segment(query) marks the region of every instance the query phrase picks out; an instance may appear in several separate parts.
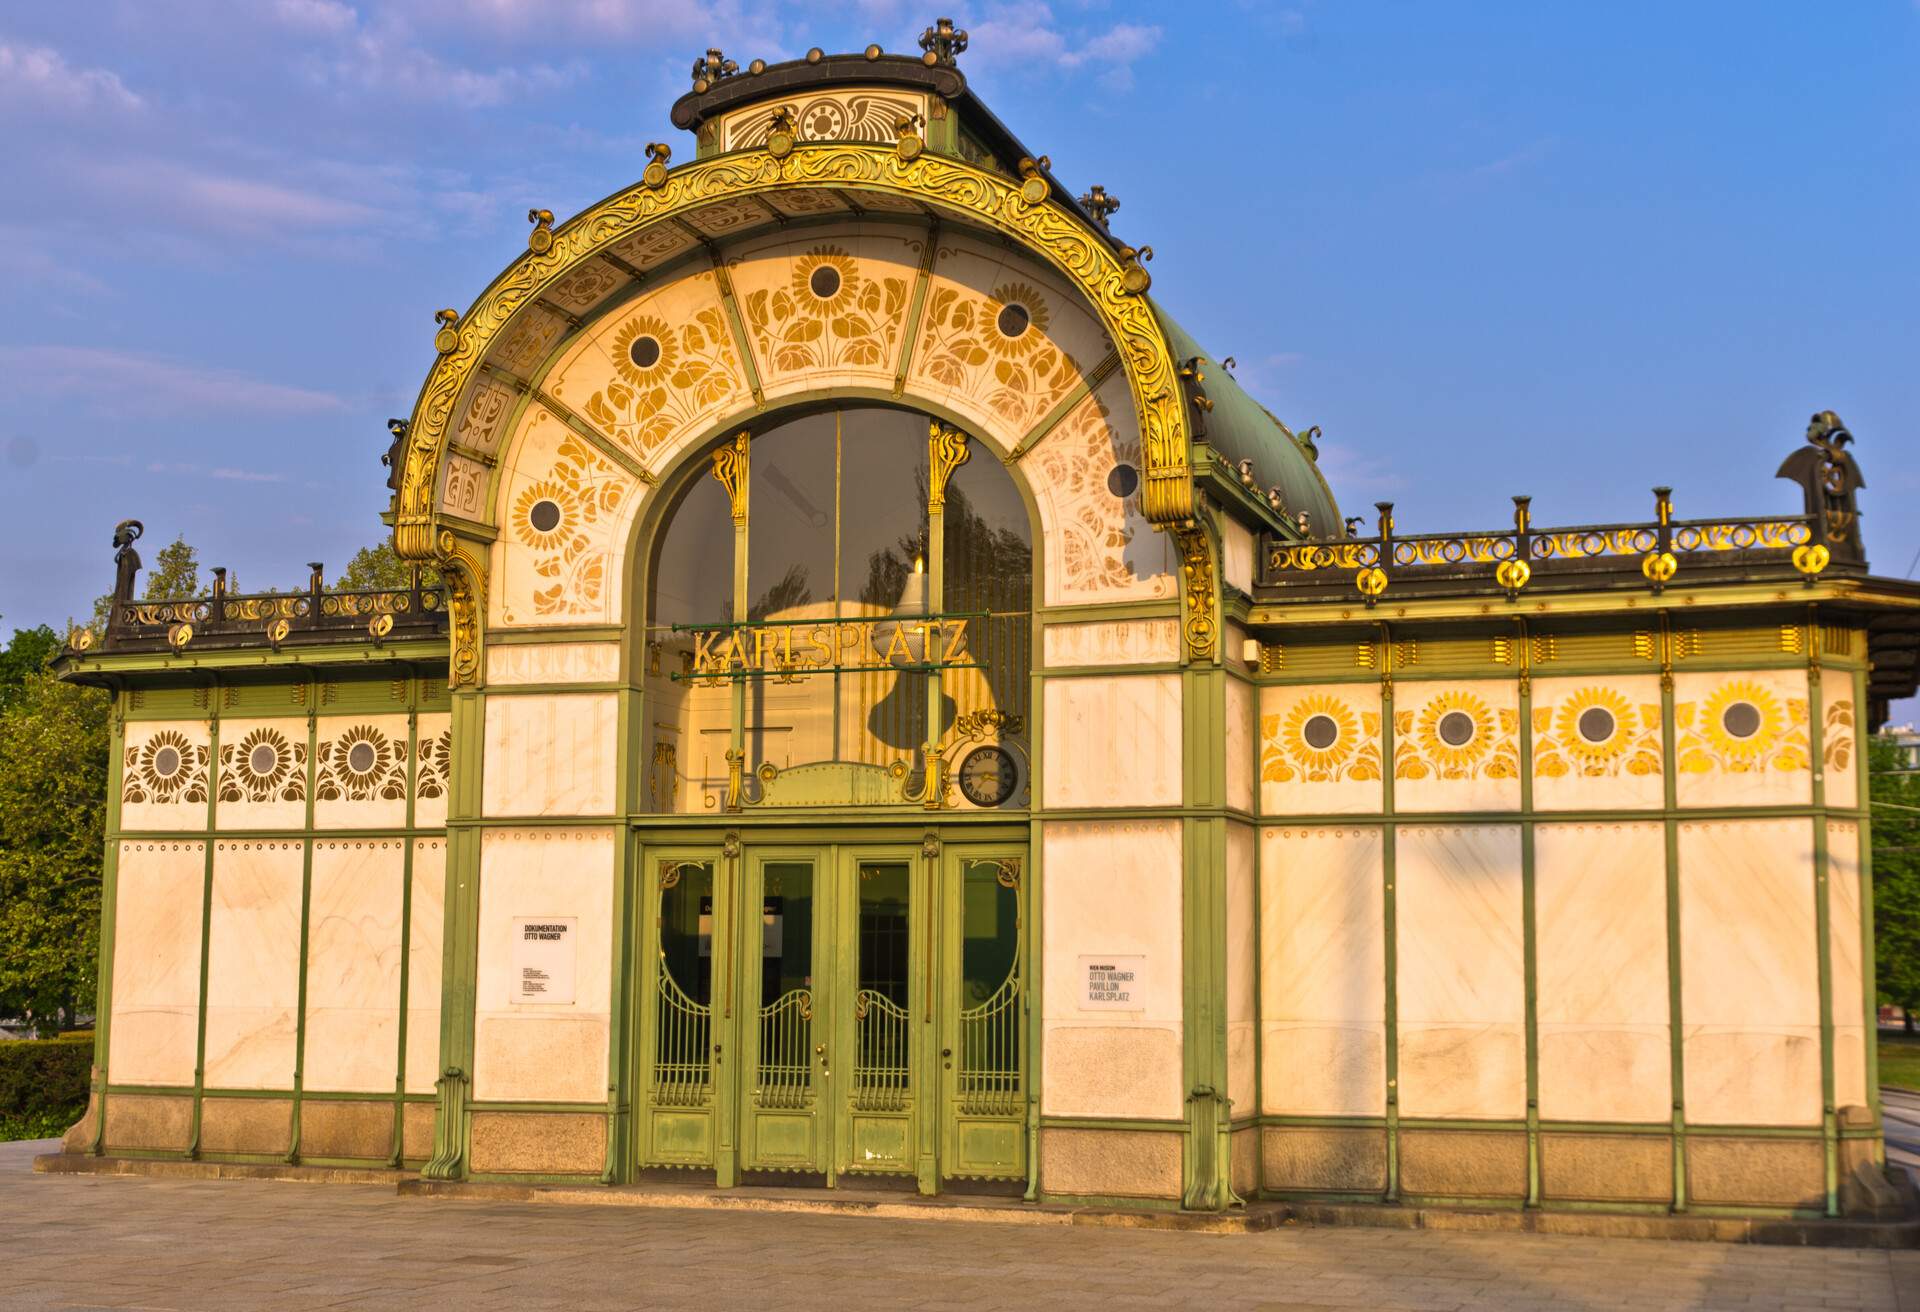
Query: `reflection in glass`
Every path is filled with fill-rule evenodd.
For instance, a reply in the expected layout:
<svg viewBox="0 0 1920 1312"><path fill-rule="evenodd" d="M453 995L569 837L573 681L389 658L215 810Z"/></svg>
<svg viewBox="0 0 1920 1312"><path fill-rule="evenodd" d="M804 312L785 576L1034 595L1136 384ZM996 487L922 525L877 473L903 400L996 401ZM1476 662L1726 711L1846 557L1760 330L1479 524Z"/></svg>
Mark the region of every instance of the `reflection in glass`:
<svg viewBox="0 0 1920 1312"><path fill-rule="evenodd" d="M967 861L962 876L961 998L958 1093L961 1111L973 1114L1012 1114L1020 1110L1021 1100L1018 865L1011 860Z"/></svg>
<svg viewBox="0 0 1920 1312"><path fill-rule="evenodd" d="M814 1010L813 977L813 924L814 868L807 862L770 862L763 867L763 899L760 941L761 997L756 1093L760 1107L803 1107L811 1087Z"/></svg>
<svg viewBox="0 0 1920 1312"><path fill-rule="evenodd" d="M910 901L909 866L904 862L861 862L858 869L858 991L855 998L856 1038L853 1098L855 1108L865 1110L905 1110L908 1094Z"/></svg>
<svg viewBox="0 0 1920 1312"><path fill-rule="evenodd" d="M714 916L714 882L711 862L672 861L660 865L658 995L654 1069L654 1096L657 1104L690 1106L707 1104L712 1092L710 1054Z"/></svg>

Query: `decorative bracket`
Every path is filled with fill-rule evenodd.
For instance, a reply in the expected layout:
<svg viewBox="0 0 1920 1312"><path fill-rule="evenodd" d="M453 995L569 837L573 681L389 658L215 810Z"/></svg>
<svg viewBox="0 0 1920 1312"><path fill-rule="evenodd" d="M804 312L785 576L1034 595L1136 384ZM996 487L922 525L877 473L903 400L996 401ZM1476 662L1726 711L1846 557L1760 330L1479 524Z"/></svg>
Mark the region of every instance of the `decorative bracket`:
<svg viewBox="0 0 1920 1312"><path fill-rule="evenodd" d="M928 505L930 513L943 510L947 485L953 472L970 459L970 447L966 431L934 419L929 425L929 480Z"/></svg>

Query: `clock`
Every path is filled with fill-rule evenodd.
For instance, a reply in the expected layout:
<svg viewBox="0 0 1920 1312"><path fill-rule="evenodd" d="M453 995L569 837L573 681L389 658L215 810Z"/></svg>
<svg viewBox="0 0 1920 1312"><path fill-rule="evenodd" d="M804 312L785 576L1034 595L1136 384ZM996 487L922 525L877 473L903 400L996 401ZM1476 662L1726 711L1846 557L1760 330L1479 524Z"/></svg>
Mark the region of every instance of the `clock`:
<svg viewBox="0 0 1920 1312"><path fill-rule="evenodd" d="M1005 803L1012 795L1018 781L1018 767L1012 755L1000 746L982 746L969 753L958 767L958 783L961 792L970 803L983 808L995 808Z"/></svg>

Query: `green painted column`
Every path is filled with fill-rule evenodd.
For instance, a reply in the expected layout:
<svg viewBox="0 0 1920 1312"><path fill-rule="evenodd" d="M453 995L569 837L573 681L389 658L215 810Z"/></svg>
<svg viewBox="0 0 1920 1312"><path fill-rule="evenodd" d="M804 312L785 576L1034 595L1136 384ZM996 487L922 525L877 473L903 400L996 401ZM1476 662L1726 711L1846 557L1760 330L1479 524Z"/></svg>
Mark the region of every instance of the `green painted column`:
<svg viewBox="0 0 1920 1312"><path fill-rule="evenodd" d="M108 791L104 824L100 930L96 987L94 1052L90 1077L94 1124L86 1151L95 1156L102 1154L110 1077L109 1054L112 1002L112 977L117 923L116 919L121 802L125 756L125 689L114 688L109 730Z"/></svg>
<svg viewBox="0 0 1920 1312"><path fill-rule="evenodd" d="M484 694L467 686L452 693L451 722L453 748L449 784L441 1013L440 1066L433 1155L422 1172L425 1179L460 1180L468 1173L468 1102L472 1085L476 991L481 826L484 717Z"/></svg>

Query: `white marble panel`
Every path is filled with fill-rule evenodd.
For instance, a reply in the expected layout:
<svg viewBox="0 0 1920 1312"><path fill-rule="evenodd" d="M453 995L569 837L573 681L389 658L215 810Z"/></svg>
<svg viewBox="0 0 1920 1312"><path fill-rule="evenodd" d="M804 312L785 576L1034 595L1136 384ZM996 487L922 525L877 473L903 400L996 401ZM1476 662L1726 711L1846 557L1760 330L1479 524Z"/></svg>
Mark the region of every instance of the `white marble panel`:
<svg viewBox="0 0 1920 1312"><path fill-rule="evenodd" d="M380 1092L394 1089L398 1057L405 844L402 839L317 839L311 869L303 1087L310 1090Z"/></svg>
<svg viewBox="0 0 1920 1312"><path fill-rule="evenodd" d="M416 759L414 769L414 828L431 829L445 826L449 798L452 746L451 716L447 714L421 713L416 719Z"/></svg>
<svg viewBox="0 0 1920 1312"><path fill-rule="evenodd" d="M1252 826L1230 822L1226 827L1227 1051L1228 1091L1235 1119L1258 1114L1257 1052L1258 918L1256 903L1256 837Z"/></svg>
<svg viewBox="0 0 1920 1312"><path fill-rule="evenodd" d="M215 827L224 831L304 827L306 819L308 729L305 715L271 719L224 718L220 725L219 766L216 781Z"/></svg>
<svg viewBox="0 0 1920 1312"><path fill-rule="evenodd" d="M480 1100L604 1102L607 1094L615 830L607 829L490 829L482 838L474 1087ZM575 991L573 1003L527 1005L513 1002L513 921L517 918L568 918L576 919Z"/></svg>
<svg viewBox="0 0 1920 1312"><path fill-rule="evenodd" d="M499 643L487 649L487 679L491 685L538 684L609 683L619 680L621 646L616 642Z"/></svg>
<svg viewBox="0 0 1920 1312"><path fill-rule="evenodd" d="M611 813L614 804L617 708L616 693L491 695L486 699L485 720L483 808L488 816L603 815Z"/></svg>
<svg viewBox="0 0 1920 1312"><path fill-rule="evenodd" d="M1664 804L1664 764L1661 693L1658 675L1607 675L1577 678L1534 678L1532 686L1533 799L1537 810L1658 809ZM1612 734L1595 742L1586 735L1611 724Z"/></svg>
<svg viewBox="0 0 1920 1312"><path fill-rule="evenodd" d="M1262 1111L1271 1114L1320 1115L1382 1115L1385 1108L1385 929L1381 831L1376 828L1267 828L1261 831L1260 888L1260 1013L1262 1037Z"/></svg>
<svg viewBox="0 0 1920 1312"><path fill-rule="evenodd" d="M406 823L409 768L409 723L406 713L321 717L316 722L314 825L316 829L369 828L399 828Z"/></svg>
<svg viewBox="0 0 1920 1312"><path fill-rule="evenodd" d="M1665 836L1659 823L1609 823L1601 824L1540 824L1535 831L1535 892L1540 1116L1550 1120L1665 1122L1671 1115L1671 1041L1668 977Z"/></svg>
<svg viewBox="0 0 1920 1312"><path fill-rule="evenodd" d="M1248 595L1252 595L1255 570L1256 541L1253 532L1236 520L1223 517L1221 523L1221 572L1224 583Z"/></svg>
<svg viewBox="0 0 1920 1312"><path fill-rule="evenodd" d="M122 767L120 824L123 832L192 830L203 831L208 827L211 767L209 726L205 720L139 721L127 723Z"/></svg>
<svg viewBox="0 0 1920 1312"><path fill-rule="evenodd" d="M1383 804L1381 691L1377 683L1294 686L1269 686L1259 689L1260 811L1265 816L1380 813ZM1334 726L1332 739L1307 737L1310 724L1317 735L1323 718Z"/></svg>
<svg viewBox="0 0 1920 1312"><path fill-rule="evenodd" d="M115 908L108 1074L114 1084L191 1086L194 1080L198 1027L202 910L205 881L205 844L201 841L141 841L119 843L115 884Z"/></svg>
<svg viewBox="0 0 1920 1312"><path fill-rule="evenodd" d="M1822 773L1826 800L1829 806L1852 808L1859 804L1860 778L1857 761L1862 750L1859 734L1861 715L1855 697L1854 679L1851 670L1827 669L1819 674L1823 715Z"/></svg>
<svg viewBox="0 0 1920 1312"><path fill-rule="evenodd" d="M1229 676L1225 681L1223 740L1226 758L1225 767L1226 802L1228 806L1251 813L1255 806L1255 712L1256 692L1252 685Z"/></svg>
<svg viewBox="0 0 1920 1312"><path fill-rule="evenodd" d="M1042 1105L1048 1115L1177 1118L1184 1114L1181 1074L1182 996L1182 847L1179 821L1048 822L1043 831L1043 1020L1045 1032ZM1143 956L1142 1008L1134 1012L1085 1008L1081 956Z"/></svg>
<svg viewBox="0 0 1920 1312"><path fill-rule="evenodd" d="M442 959L444 927L446 839L415 839L409 912L405 1089L409 1093L433 1093L439 1072Z"/></svg>
<svg viewBox="0 0 1920 1312"><path fill-rule="evenodd" d="M1179 622L1172 618L1060 623L1046 625L1043 633L1045 661L1049 667L1114 666L1175 663L1179 658Z"/></svg>
<svg viewBox="0 0 1920 1312"><path fill-rule="evenodd" d="M1691 1125L1808 1125L1821 1119L1821 1069L1818 964L1811 820L1796 819L1683 823L1679 828L1681 967L1686 1116Z"/></svg>
<svg viewBox="0 0 1920 1312"><path fill-rule="evenodd" d="M1518 687L1513 679L1427 680L1402 679L1395 682L1394 749L1395 808L1398 812L1518 810L1520 798ZM1456 725L1471 727L1464 741L1454 742L1448 737Z"/></svg>
<svg viewBox="0 0 1920 1312"><path fill-rule="evenodd" d="M1807 676L1804 670L1762 670L1730 673L1679 673L1674 677L1676 798L1681 807L1704 807L1806 804L1811 800L1811 782ZM1746 712L1737 707L1751 707L1757 727L1743 738L1732 731Z"/></svg>
<svg viewBox="0 0 1920 1312"><path fill-rule="evenodd" d="M1521 842L1518 826L1405 826L1398 831L1396 851L1397 1002L1400 1109L1405 1116L1420 1117L1517 1118L1526 1112L1526 1065Z"/></svg>
<svg viewBox="0 0 1920 1312"><path fill-rule="evenodd" d="M1182 691L1178 674L1052 678L1044 684L1044 805L1051 807L1076 807L1179 805L1182 792Z"/></svg>
<svg viewBox="0 0 1920 1312"><path fill-rule="evenodd" d="M1866 1001L1862 951L1859 825L1851 822L1830 822L1827 827L1829 894L1829 952L1831 979L1831 1012L1834 1037L1835 1106L1868 1105L1866 1069Z"/></svg>
<svg viewBox="0 0 1920 1312"><path fill-rule="evenodd" d="M291 1089L296 1065L300 974L300 935L303 889L304 843L296 841L221 840L215 846L209 939L205 1039L205 1083L210 1088L255 1089Z"/></svg>

